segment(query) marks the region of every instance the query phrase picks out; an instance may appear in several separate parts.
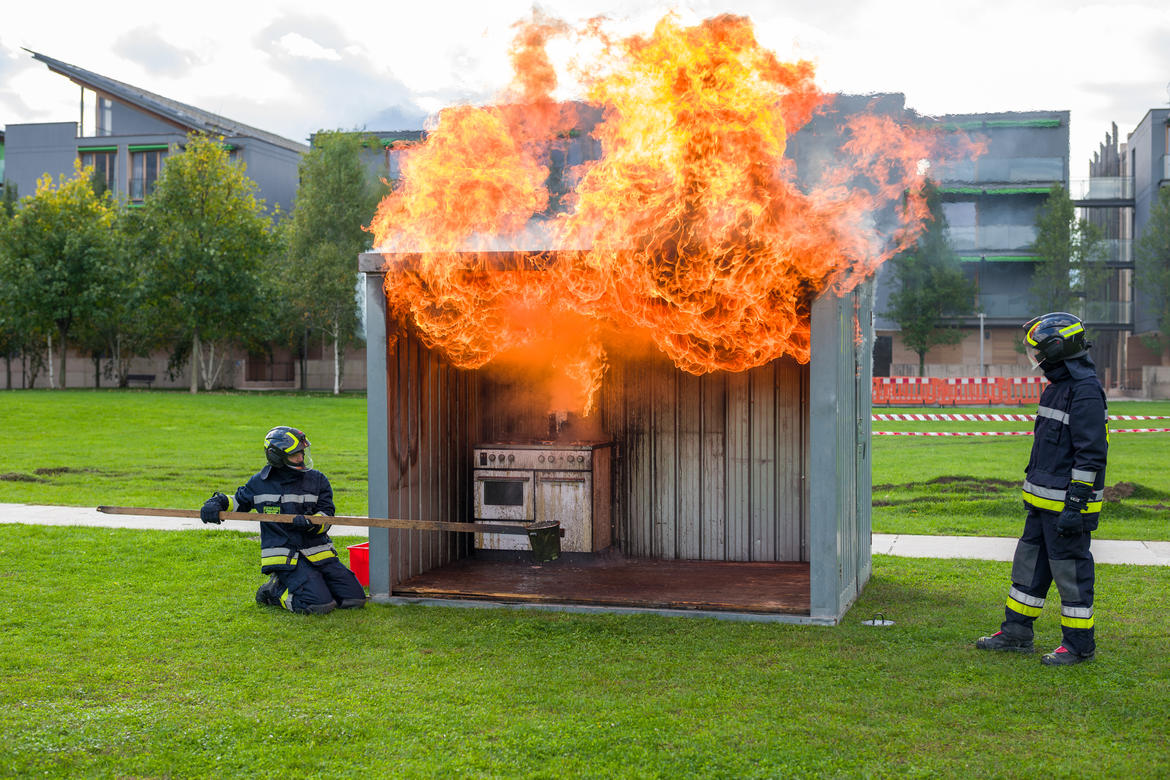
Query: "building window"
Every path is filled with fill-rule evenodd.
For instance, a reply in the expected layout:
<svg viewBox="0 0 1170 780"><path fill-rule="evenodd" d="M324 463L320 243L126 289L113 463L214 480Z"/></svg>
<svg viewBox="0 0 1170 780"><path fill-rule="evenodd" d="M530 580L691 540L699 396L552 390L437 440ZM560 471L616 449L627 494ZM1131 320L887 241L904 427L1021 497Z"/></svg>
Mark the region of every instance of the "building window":
<svg viewBox="0 0 1170 780"><path fill-rule="evenodd" d="M111 99L98 96L96 103L95 135L100 136L107 136L113 134L112 121L112 112L113 103Z"/></svg>
<svg viewBox="0 0 1170 780"><path fill-rule="evenodd" d="M93 166L94 170L93 177L94 186L99 195L108 190L117 192L117 180L116 176L117 164L117 152L116 148L103 149L79 150L80 161L83 167Z"/></svg>
<svg viewBox="0 0 1170 780"><path fill-rule="evenodd" d="M160 148L137 150L132 148L130 153L131 163L131 172L129 184L129 196L131 202L141 202L154 192L162 162L166 152L166 148Z"/></svg>

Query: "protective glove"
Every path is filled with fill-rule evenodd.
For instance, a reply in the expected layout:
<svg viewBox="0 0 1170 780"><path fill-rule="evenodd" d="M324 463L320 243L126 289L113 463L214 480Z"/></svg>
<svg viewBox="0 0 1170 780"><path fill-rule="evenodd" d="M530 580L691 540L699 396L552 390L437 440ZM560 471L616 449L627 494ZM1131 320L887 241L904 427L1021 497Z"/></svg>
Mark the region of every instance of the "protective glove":
<svg viewBox="0 0 1170 780"><path fill-rule="evenodd" d="M293 526L298 528L309 529L319 526L316 531L319 535L326 533L330 527L330 524L325 522L315 522L307 518L303 514L299 514L294 517ZM323 521L324 516L320 517Z"/></svg>
<svg viewBox="0 0 1170 780"><path fill-rule="evenodd" d="M230 503L228 497L221 492L215 492L204 504L200 511L200 518L203 523L208 524L219 524L221 521L218 515L219 512L228 510Z"/></svg>
<svg viewBox="0 0 1170 780"><path fill-rule="evenodd" d="M1083 530L1082 512L1086 510L1093 493L1092 485L1088 483L1074 480L1070 484L1066 494L1066 499L1063 510L1058 517L1056 523L1057 533L1062 536L1073 536L1081 534Z"/></svg>

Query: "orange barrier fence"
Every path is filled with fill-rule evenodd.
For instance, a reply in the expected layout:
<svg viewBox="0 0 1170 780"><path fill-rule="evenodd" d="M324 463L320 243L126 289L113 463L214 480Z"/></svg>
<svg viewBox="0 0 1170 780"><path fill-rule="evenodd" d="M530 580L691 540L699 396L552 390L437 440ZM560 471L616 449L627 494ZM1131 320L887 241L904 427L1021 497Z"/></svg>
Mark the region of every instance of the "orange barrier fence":
<svg viewBox="0 0 1170 780"><path fill-rule="evenodd" d="M1039 376L1024 377L951 377L947 378L917 377L873 377L872 400L873 405L889 405L950 406L980 404L987 405L1005 404L1010 405L1036 404L1048 380Z"/></svg>
<svg viewBox="0 0 1170 780"><path fill-rule="evenodd" d="M875 377L873 381L873 403L878 404L932 405L937 403L937 385L933 378L911 377Z"/></svg>

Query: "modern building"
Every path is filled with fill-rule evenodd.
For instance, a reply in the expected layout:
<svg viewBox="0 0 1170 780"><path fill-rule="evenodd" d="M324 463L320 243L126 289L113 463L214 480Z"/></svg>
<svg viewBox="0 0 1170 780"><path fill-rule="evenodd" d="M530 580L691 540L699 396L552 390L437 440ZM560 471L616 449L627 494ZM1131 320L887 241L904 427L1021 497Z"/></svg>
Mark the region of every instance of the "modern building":
<svg viewBox="0 0 1170 780"><path fill-rule="evenodd" d="M975 316L963 318L957 323L966 333L960 344L936 347L928 353L925 374L939 376L1013 376L1025 373L1029 366L1017 348L1020 325L1034 315L1028 293L1035 264L1036 218L1054 184L1069 186L1069 111L1037 111L947 115L937 118L945 127L963 132L986 145L985 152L973 160L952 161L931 169L942 196L952 244L960 257L965 272L976 286ZM884 316L894 284L893 265L887 262L878 273L876 316L875 375L917 375L918 356L902 344L897 324Z"/></svg>
<svg viewBox="0 0 1170 780"><path fill-rule="evenodd" d="M34 194L37 181L46 174L71 176L76 160L93 167L109 189L131 204L140 203L152 191L166 156L182 146L191 131L222 137L233 159L242 162L269 208L277 206L286 213L291 209L296 192L298 162L308 146L35 52L29 53L52 71L69 79L80 87L79 116L77 121L13 124L6 126L4 145L5 178L23 195Z"/></svg>

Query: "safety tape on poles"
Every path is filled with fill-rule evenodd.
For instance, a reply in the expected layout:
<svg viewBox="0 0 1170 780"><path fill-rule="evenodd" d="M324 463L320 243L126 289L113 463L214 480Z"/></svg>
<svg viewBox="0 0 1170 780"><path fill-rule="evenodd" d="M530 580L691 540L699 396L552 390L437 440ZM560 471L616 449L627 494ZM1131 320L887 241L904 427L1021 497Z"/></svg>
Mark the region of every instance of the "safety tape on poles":
<svg viewBox="0 0 1170 780"><path fill-rule="evenodd" d="M1035 415L1027 414L960 414L956 413L930 414L889 414L881 413L872 415L871 420L876 421L974 421L978 422L1029 421L1035 420ZM1109 420L1161 420L1170 419L1170 416L1150 416L1110 415Z"/></svg>
<svg viewBox="0 0 1170 780"><path fill-rule="evenodd" d="M1032 436L1034 431L996 431L992 432L978 431L946 432L897 431L872 431L872 436L892 436L965 437L1004 436ZM1135 428L1131 429L1111 429L1108 433L1161 433L1170 432L1170 428Z"/></svg>

